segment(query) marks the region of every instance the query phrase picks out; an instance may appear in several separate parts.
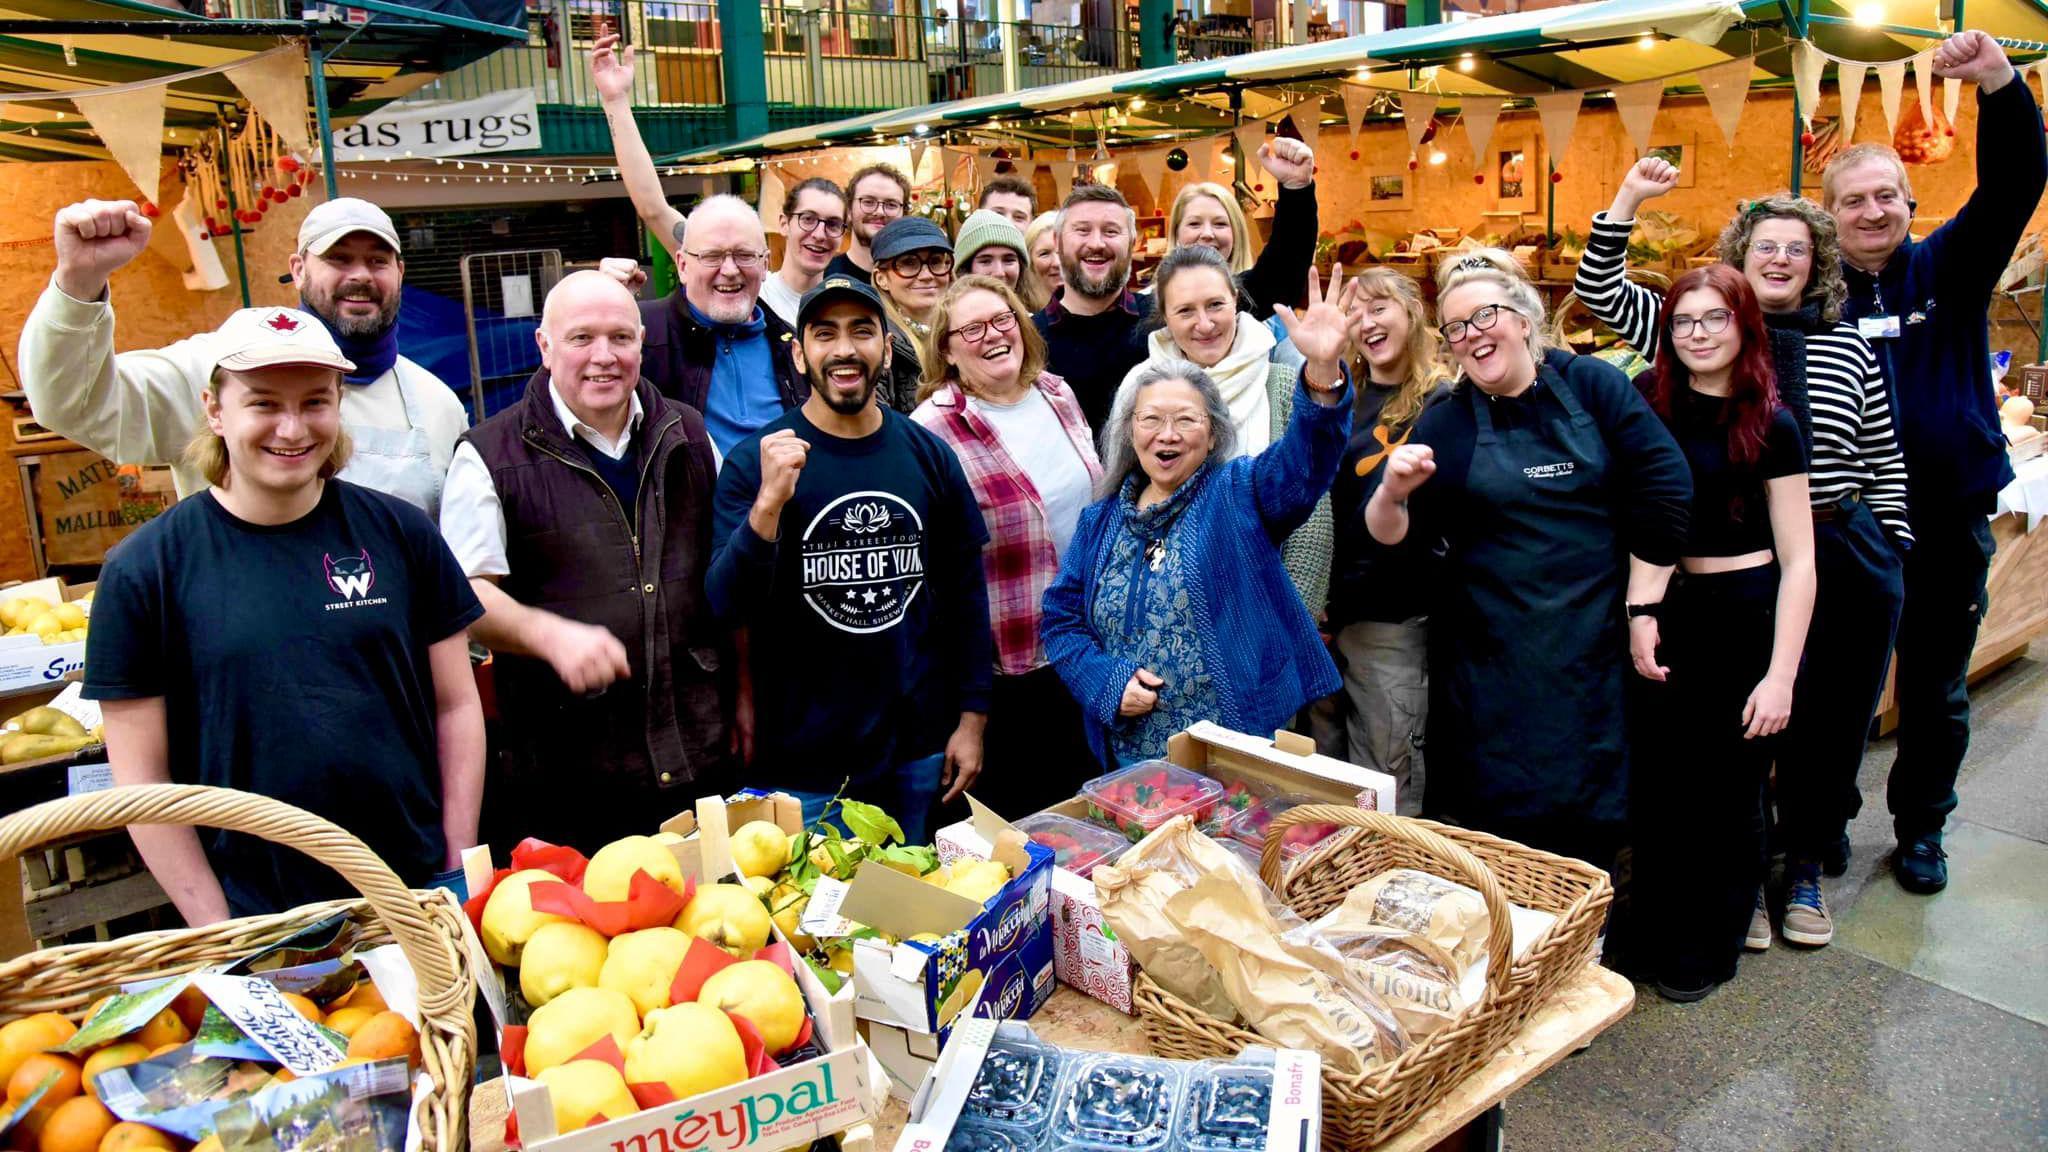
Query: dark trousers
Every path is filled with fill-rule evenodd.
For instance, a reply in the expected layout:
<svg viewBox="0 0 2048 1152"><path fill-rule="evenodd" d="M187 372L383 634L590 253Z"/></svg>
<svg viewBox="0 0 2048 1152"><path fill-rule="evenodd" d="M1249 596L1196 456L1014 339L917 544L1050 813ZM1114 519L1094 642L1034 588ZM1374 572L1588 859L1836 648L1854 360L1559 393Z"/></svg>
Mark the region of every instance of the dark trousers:
<svg viewBox="0 0 2048 1152"><path fill-rule="evenodd" d="M1888 669L1904 593L1903 561L1874 516L1862 504L1845 499L1833 520L1815 525L1817 596L1795 693L1791 721L1780 742L1777 778L1777 804L1781 842L1791 859L1813 862L1825 859L1861 806L1857 778L1871 723Z"/></svg>
<svg viewBox="0 0 2048 1152"><path fill-rule="evenodd" d="M1076 796L1082 785L1105 771L1089 748L1081 710L1050 665L1017 675L996 674L993 681L988 722L985 730L982 772L969 789L975 798L1006 819L1015 820ZM944 826L947 817L966 818L965 802L957 801L934 814L934 827Z"/></svg>
<svg viewBox="0 0 2048 1152"><path fill-rule="evenodd" d="M1644 744L1632 766L1633 904L1638 937L1632 959L1652 978L1685 989L1731 979L1765 870L1763 787L1773 749L1770 739L1744 739L1743 713L1749 696L1768 670L1772 648L1778 569L1769 565L1728 573L1675 576L1660 621L1660 662L1670 670L1666 682L1644 684Z"/></svg>
<svg viewBox="0 0 2048 1152"><path fill-rule="evenodd" d="M1967 674L1980 623L1988 606L1987 578L1994 547L1987 517L1966 512L1952 516L1916 515L1913 525L1916 541L1905 562L1905 600L1897 638L1899 731L1888 787L1888 804L1900 842L1938 833L1957 802L1955 782L1969 742L1970 714Z"/></svg>

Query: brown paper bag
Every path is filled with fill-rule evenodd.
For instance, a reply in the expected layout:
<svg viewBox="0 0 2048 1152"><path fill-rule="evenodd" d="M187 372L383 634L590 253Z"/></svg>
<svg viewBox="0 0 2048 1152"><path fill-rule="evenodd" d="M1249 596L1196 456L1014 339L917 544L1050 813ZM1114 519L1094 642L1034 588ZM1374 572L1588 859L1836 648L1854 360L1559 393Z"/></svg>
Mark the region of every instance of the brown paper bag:
<svg viewBox="0 0 2048 1152"><path fill-rule="evenodd" d="M1421 936L1448 954L1454 962L1453 983L1463 979L1465 972L1485 957L1490 918L1481 895L1473 889L1423 871L1403 868L1385 871L1352 889L1344 902L1346 924L1388 927Z"/></svg>

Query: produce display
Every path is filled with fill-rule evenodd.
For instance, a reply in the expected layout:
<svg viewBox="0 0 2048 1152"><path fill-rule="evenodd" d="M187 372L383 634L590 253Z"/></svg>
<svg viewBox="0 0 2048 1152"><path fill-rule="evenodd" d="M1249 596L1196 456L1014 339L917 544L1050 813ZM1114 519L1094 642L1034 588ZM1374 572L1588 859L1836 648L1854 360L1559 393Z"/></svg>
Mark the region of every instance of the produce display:
<svg viewBox="0 0 2048 1152"><path fill-rule="evenodd" d="M1015 826L1033 841L1052 850L1055 855L1054 865L1082 877L1088 876L1097 864L1113 859L1130 844L1124 836L1098 825L1056 813L1039 813L1017 821Z"/></svg>
<svg viewBox="0 0 2048 1152"><path fill-rule="evenodd" d="M1089 818L1121 832L1134 843L1176 816L1187 815L1198 824L1208 820L1224 794L1224 787L1214 779L1165 761L1153 760L1101 776L1082 786Z"/></svg>
<svg viewBox="0 0 2048 1152"><path fill-rule="evenodd" d="M86 639L89 627L89 617L92 598L89 594L80 600L56 603L34 596L21 596L0 601L0 625L9 636L36 635L46 644L72 643Z"/></svg>
<svg viewBox="0 0 2048 1152"><path fill-rule="evenodd" d="M1278 793L1278 788L1260 781L1239 779L1223 782L1223 792L1219 802L1208 819L1199 825L1202 831L1213 836L1226 835L1241 816L1261 807Z"/></svg>
<svg viewBox="0 0 2048 1152"><path fill-rule="evenodd" d="M26 710L0 724L0 763L15 764L52 756L67 755L104 742L104 726L88 729L71 715L50 706L37 706Z"/></svg>
<svg viewBox="0 0 2048 1152"><path fill-rule="evenodd" d="M1230 837L1256 850L1262 848L1268 828L1273 818L1297 806L1318 803L1314 798L1298 794L1284 794L1248 809L1230 822L1227 833ZM1338 831L1338 825L1317 822L1294 825L1284 830L1281 843L1282 861L1292 861Z"/></svg>

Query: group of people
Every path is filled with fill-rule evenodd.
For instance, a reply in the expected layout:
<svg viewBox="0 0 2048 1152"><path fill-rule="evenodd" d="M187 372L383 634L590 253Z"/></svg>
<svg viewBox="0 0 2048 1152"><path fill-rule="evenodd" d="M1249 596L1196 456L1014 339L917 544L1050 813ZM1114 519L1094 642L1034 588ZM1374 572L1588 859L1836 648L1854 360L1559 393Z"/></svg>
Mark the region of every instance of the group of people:
<svg viewBox="0 0 2048 1152"><path fill-rule="evenodd" d="M1638 162L1593 228L1579 295L1654 365L1641 380L1554 345L1535 286L1505 252L1461 251L1437 270L1434 318L1415 279L1382 268L1318 279L1313 153L1279 136L1258 150L1281 201L1261 252L1231 191L1193 183L1172 204L1168 251L1143 293L1132 286L1136 214L1114 187L1084 182L1042 216L1028 182L994 180L953 237L913 209L910 180L885 165L793 186L778 209L785 249L773 271L760 211L730 195L672 209L630 115L631 52L601 40L591 61L634 207L681 271L675 293L638 301L616 274L574 272L547 294L537 339L543 362L520 401L469 429L447 388L397 352L394 324L403 269L398 232L374 204L335 199L309 212L291 268L301 307L251 309L168 349L115 354L107 279L146 244L151 224L131 203L87 201L57 215L57 268L23 335L24 383L42 422L122 461L177 463L181 503L110 553L97 597L86 694L102 701L117 781L193 780L266 792L331 816L420 883L491 827L592 848L710 792L743 784L791 791L815 819L838 794L883 804L914 840L965 791L1014 816L1065 798L1101 770L1161 755L1171 735L1204 718L1244 731L1322 726L1331 752L1396 776L1403 807L1610 867L1632 844L1634 920L1620 950L1670 997L1697 999L1774 936L1813 946L1832 937L1819 877L1843 871L1866 730L1897 637L1903 734L1890 788L1899 883L1921 893L1947 883L1940 836L1969 729L1965 672L1983 602L1991 502L2010 474L1995 431L1986 321L1990 291L2048 182L2038 107L1990 38L1963 32L1938 49L1935 70L1979 87L1978 137L2004 160L1948 224L1915 241L1906 168L1880 144L1848 148L1825 173L1822 205L1781 193L1739 205L1714 264L1658 292L1626 277L1626 242L1637 206L1676 183L1662 160ZM194 923L330 894L337 882L253 841L186 829L136 828L143 855ZM1788 864L1782 901L1765 892L1770 797ZM467 646L488 648L497 720L488 737Z"/></svg>

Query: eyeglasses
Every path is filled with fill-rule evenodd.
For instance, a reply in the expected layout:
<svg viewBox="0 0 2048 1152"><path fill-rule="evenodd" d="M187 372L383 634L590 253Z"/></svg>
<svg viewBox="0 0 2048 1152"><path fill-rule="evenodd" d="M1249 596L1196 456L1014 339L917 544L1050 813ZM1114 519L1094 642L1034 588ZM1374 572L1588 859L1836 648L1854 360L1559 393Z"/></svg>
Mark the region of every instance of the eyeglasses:
<svg viewBox="0 0 2048 1152"><path fill-rule="evenodd" d="M860 197L854 203L864 213L880 213L892 215L900 215L906 206L902 200L888 199L880 199L872 197Z"/></svg>
<svg viewBox="0 0 2048 1152"><path fill-rule="evenodd" d="M1170 426L1175 435L1187 437L1207 427L1206 417L1185 415L1168 418L1158 414L1147 413L1136 417L1133 423L1137 430L1148 435L1155 435Z"/></svg>
<svg viewBox="0 0 2048 1152"><path fill-rule="evenodd" d="M935 276L947 275L954 266L954 254L944 249L931 249L923 252L904 253L889 259L884 265L897 276L907 280L915 278L921 270L928 270Z"/></svg>
<svg viewBox="0 0 2048 1152"><path fill-rule="evenodd" d="M1488 305L1477 310L1466 320L1453 321L1439 327L1440 334L1447 343L1455 344L1465 339L1470 330L1484 331L1492 329L1498 321L1500 313L1504 310L1516 314L1514 309L1504 305Z"/></svg>
<svg viewBox="0 0 2048 1152"><path fill-rule="evenodd" d="M971 322L948 331L948 335L958 336L967 342L978 344L992 331L998 334L1006 335L1016 330L1018 321L1014 312L1006 311L997 314L985 320Z"/></svg>
<svg viewBox="0 0 2048 1152"><path fill-rule="evenodd" d="M1683 339L1689 337L1696 328L1703 328L1707 334L1719 334L1727 330L1733 318L1732 309L1712 309L1698 318L1682 314L1673 316L1670 322L1670 328L1674 338Z"/></svg>
<svg viewBox="0 0 2048 1152"><path fill-rule="evenodd" d="M826 237L835 239L843 235L847 226L845 219L822 217L812 211L802 211L788 218L797 225L801 232L808 233L821 229Z"/></svg>
<svg viewBox="0 0 2048 1152"><path fill-rule="evenodd" d="M684 254L692 260L699 262L713 269L721 269L729 259L737 269L748 270L759 267L765 261L767 253L760 251L737 249L725 251L695 252L686 249Z"/></svg>
<svg viewBox="0 0 2048 1152"><path fill-rule="evenodd" d="M1758 240L1751 243L1750 250L1766 260L1773 259L1781 252L1789 259L1794 261L1806 258L1811 252L1810 246L1803 242L1780 243L1772 240Z"/></svg>

